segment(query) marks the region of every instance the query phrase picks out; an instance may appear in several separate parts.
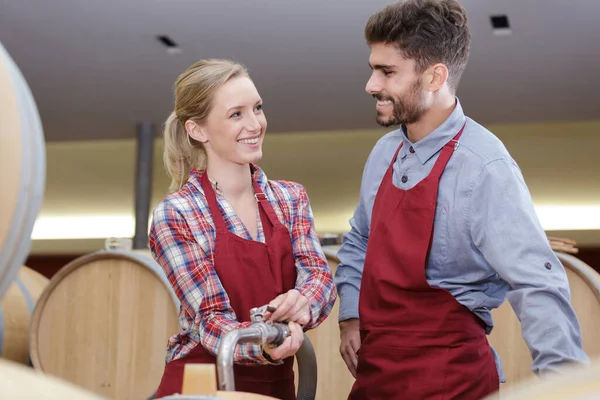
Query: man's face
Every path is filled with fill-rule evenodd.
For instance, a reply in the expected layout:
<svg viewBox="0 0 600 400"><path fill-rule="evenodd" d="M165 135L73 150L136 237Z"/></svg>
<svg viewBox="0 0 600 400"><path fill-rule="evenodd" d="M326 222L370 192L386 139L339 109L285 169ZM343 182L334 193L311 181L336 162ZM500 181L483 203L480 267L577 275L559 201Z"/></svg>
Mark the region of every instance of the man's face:
<svg viewBox="0 0 600 400"><path fill-rule="evenodd" d="M412 124L418 122L427 108L424 98L420 76L415 73L415 60L403 58L399 51L391 45L380 43L372 44L369 64L373 71L365 89L370 94L377 100L376 107L377 115L376 119L379 124L386 127L403 124Z"/></svg>

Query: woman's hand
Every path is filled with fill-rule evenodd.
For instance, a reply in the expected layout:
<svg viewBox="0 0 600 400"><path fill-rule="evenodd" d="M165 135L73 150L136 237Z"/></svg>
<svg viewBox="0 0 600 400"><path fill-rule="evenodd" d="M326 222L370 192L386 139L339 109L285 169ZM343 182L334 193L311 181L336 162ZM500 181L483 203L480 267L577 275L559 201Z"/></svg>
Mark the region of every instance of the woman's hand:
<svg viewBox="0 0 600 400"><path fill-rule="evenodd" d="M307 325L310 321L310 307L308 299L297 290L293 289L277 297L268 304L276 309L271 315L267 315L266 318L274 322L287 321L296 322L301 325Z"/></svg>
<svg viewBox="0 0 600 400"><path fill-rule="evenodd" d="M271 348L265 345L264 350L269 356L272 360L276 361L281 360L294 355L298 350L302 344L304 337L304 333L301 326L294 322L291 321L287 324L290 331L290 336L287 337L282 344L275 348Z"/></svg>

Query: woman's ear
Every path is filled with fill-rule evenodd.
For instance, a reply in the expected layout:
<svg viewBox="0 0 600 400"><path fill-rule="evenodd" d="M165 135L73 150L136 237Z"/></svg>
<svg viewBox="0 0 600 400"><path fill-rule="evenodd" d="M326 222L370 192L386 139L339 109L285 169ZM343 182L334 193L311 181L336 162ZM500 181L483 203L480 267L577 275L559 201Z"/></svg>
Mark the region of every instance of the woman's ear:
<svg viewBox="0 0 600 400"><path fill-rule="evenodd" d="M204 144L204 143L208 142L208 138L205 128L200 125L196 122L188 119L185 123L185 127L186 131L191 138L199 142Z"/></svg>

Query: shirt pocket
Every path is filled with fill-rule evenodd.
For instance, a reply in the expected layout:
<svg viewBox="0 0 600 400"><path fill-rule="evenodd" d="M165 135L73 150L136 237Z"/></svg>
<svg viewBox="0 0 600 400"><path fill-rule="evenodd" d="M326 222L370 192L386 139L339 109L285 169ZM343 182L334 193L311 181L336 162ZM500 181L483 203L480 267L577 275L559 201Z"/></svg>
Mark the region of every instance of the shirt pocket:
<svg viewBox="0 0 600 400"><path fill-rule="evenodd" d="M442 203L437 203L434 219L433 232L433 238L429 255L430 265L435 268L441 268L445 263L447 259L448 237L448 223L449 217L448 206Z"/></svg>

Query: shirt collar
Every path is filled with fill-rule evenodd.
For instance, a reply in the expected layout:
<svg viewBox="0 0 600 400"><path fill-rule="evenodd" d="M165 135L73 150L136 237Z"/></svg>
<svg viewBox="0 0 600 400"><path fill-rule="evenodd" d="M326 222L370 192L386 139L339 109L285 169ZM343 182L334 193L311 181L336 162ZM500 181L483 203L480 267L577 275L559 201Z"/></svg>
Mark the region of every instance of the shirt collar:
<svg viewBox="0 0 600 400"><path fill-rule="evenodd" d="M253 178L264 193L266 189L267 183L267 178L263 170L255 164L251 163L250 166L252 173ZM191 169L189 176L188 181L193 185L201 192L203 192L201 182L201 178L206 171L207 170L203 170ZM219 187L218 182L213 179L209 177L209 180L216 194L223 197L223 192Z"/></svg>
<svg viewBox="0 0 600 400"><path fill-rule="evenodd" d="M456 98L456 104L454 110L444 122L427 136L416 143L412 143L408 138L405 125L400 130L404 143L400 151L399 157L404 158L408 153L412 146L416 155L423 165L440 150L458 133L465 121L465 116L458 98Z"/></svg>

